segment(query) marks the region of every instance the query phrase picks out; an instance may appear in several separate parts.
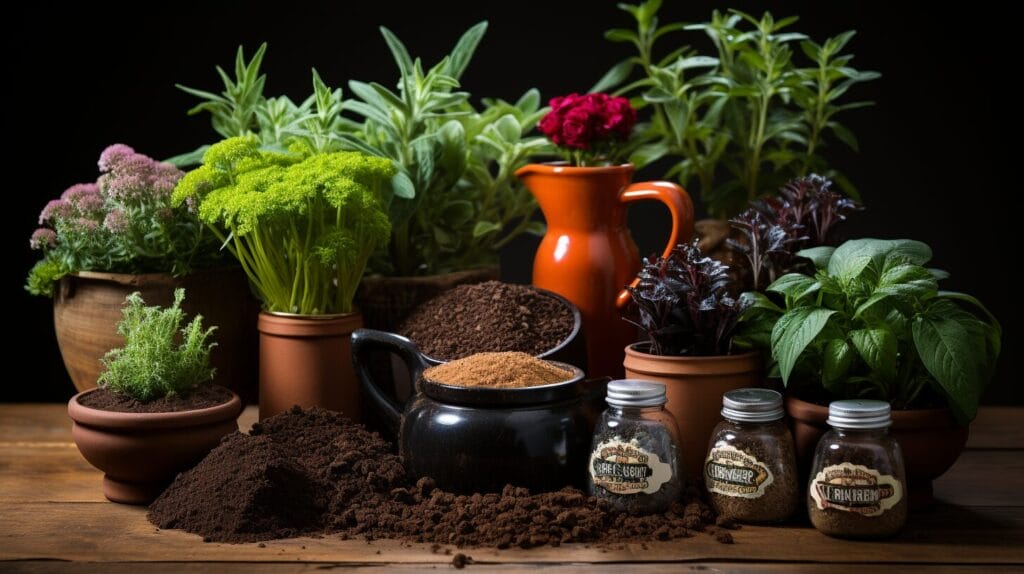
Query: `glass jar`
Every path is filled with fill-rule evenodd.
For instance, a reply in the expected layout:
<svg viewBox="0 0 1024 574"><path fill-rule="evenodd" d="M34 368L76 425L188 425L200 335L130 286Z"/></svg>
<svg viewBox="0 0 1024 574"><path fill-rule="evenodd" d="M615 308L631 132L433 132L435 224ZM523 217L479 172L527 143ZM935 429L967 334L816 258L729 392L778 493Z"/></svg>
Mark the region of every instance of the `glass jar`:
<svg viewBox="0 0 1024 574"><path fill-rule="evenodd" d="M649 514L667 511L672 503L680 499L682 492L678 430L674 418L663 408L666 401L665 384L639 380L615 380L608 384L606 401L609 405L599 418L594 431L588 476L589 491L593 496L606 499L617 509L634 514Z"/></svg>
<svg viewBox="0 0 1024 574"><path fill-rule="evenodd" d="M790 433L783 421L782 395L774 390L749 388L730 391L723 395L722 420L713 431L704 465L704 481L709 498L720 517L740 522L755 523L779 522L789 518L797 508L799 498L795 451Z"/></svg>
<svg viewBox="0 0 1024 574"><path fill-rule="evenodd" d="M890 404L882 401L868 400L844 400L830 403L828 423L833 429L824 435L817 445L809 484L807 501L811 523L820 531L831 536L849 538L882 538L894 535L902 529L907 519L907 499L904 463L900 446L887 432L891 422Z"/></svg>

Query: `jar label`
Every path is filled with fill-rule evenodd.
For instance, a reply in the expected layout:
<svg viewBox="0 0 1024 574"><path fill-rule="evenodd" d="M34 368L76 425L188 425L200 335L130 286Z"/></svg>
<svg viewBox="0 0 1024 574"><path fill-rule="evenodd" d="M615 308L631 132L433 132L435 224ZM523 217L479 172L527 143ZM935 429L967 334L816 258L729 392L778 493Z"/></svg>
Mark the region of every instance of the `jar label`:
<svg viewBox="0 0 1024 574"><path fill-rule="evenodd" d="M818 509L823 510L830 508L841 511L853 512L869 517L879 516L899 502L904 494L903 485L895 476L882 474L876 470L860 465L845 462L824 467L813 479L810 488L810 495L814 499Z"/></svg>
<svg viewBox="0 0 1024 574"><path fill-rule="evenodd" d="M593 452L590 461L590 473L595 485L611 493L621 495L642 494L654 494L673 477L673 470L670 464L662 461L658 455L641 448L637 444L613 439L599 443Z"/></svg>
<svg viewBox="0 0 1024 574"><path fill-rule="evenodd" d="M728 496L752 499L761 497L774 480L774 476L766 465L754 457L730 445L725 445L711 449L705 463L705 482L709 491Z"/></svg>

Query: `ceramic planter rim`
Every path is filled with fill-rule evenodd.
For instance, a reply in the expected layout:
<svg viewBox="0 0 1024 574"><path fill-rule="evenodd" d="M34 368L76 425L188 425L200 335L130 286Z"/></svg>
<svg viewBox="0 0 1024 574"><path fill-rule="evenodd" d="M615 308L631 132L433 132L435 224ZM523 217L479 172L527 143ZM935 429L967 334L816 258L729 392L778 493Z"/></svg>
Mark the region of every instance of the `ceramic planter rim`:
<svg viewBox="0 0 1024 574"><path fill-rule="evenodd" d="M324 314L304 314L284 312L262 310L260 312L268 315L287 319L300 320L327 321L351 317L361 313L358 309L353 308L353 311L346 313Z"/></svg>
<svg viewBox="0 0 1024 574"><path fill-rule="evenodd" d="M235 392L223 386L231 395L228 401L209 407L180 411L145 413L111 411L89 407L78 402L81 396L101 390L100 388L89 389L76 394L68 401L68 415L75 423L103 429L140 430L172 429L199 426L237 418L242 410L241 400Z"/></svg>
<svg viewBox="0 0 1024 574"><path fill-rule="evenodd" d="M713 362L733 359L740 360L745 360L755 356L759 356L760 352L755 350L741 353L720 355L704 355L700 356L678 355L658 355L640 350L637 346L650 344L645 342L633 343L626 347L626 354L632 354L639 355L643 357L651 357L657 360L695 362L693 363L706 362Z"/></svg>
<svg viewBox="0 0 1024 574"><path fill-rule="evenodd" d="M911 429L936 428L935 419L944 419L949 422L951 427L966 427L971 424L961 425L956 423L951 410L948 406L916 409L893 409L891 413L893 418L893 424L901 429ZM814 411L823 422L828 416L828 405L822 405L804 400L793 394L787 392L784 400L787 413L790 417L811 422L807 417L797 417L792 414L793 409L801 409L807 411Z"/></svg>

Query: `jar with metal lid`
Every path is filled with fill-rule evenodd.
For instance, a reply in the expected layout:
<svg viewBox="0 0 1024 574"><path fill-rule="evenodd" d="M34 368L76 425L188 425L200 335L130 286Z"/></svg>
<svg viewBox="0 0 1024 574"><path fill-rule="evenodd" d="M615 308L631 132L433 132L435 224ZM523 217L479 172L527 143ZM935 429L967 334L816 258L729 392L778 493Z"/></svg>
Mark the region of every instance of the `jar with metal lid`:
<svg viewBox="0 0 1024 574"><path fill-rule="evenodd" d="M790 432L783 422L782 394L772 390L748 388L729 391L723 395L722 421L717 425L712 434L704 464L704 480L709 499L721 518L748 523L765 523L782 521L790 517L798 507L799 487L794 446Z"/></svg>
<svg viewBox="0 0 1024 574"><path fill-rule="evenodd" d="M599 418L595 428L588 468L588 484L591 495L608 500L616 508L634 514L647 514L667 511L672 503L680 499L683 485L680 470L679 436L675 421L664 407L666 397L664 383L638 380L617 380L608 383L606 400L608 407Z"/></svg>
<svg viewBox="0 0 1024 574"><path fill-rule="evenodd" d="M879 538L893 536L903 528L907 517L907 498L904 463L900 445L887 433L891 422L891 411L888 402L872 400L844 400L830 403L827 423L833 428L824 435L817 445L809 484L807 501L811 523L820 531L831 536L851 538Z"/></svg>

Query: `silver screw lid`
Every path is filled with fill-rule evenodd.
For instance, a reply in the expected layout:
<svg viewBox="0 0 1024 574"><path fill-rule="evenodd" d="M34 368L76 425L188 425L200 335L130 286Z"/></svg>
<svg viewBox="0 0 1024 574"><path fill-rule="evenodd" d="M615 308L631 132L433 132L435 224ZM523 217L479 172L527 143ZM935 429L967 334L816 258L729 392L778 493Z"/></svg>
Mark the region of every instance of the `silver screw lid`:
<svg viewBox="0 0 1024 574"><path fill-rule="evenodd" d="M830 426L841 429L862 430L888 428L891 424L891 408L889 403L884 401L855 399L835 401L829 404L829 415L827 422Z"/></svg>
<svg viewBox="0 0 1024 574"><path fill-rule="evenodd" d="M723 407L721 412L722 416L728 420L736 422L771 422L781 419L784 415L782 394L771 389L745 388L724 392L722 399Z"/></svg>
<svg viewBox="0 0 1024 574"><path fill-rule="evenodd" d="M626 379L622 380L615 380L608 383L606 400L609 405L624 407L650 407L663 405L667 401L665 385L658 382L634 379Z"/></svg>

